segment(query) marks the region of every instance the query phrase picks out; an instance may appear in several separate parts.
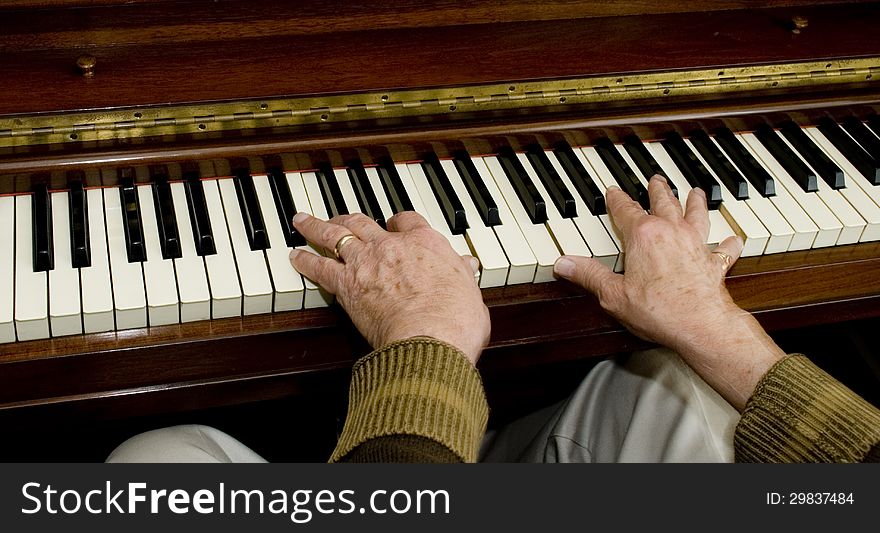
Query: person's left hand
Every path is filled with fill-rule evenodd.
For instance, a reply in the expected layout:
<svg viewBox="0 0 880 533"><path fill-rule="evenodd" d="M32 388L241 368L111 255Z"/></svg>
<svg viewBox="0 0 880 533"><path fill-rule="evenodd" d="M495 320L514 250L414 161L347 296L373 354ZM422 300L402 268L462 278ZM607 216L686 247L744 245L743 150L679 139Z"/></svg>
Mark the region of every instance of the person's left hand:
<svg viewBox="0 0 880 533"><path fill-rule="evenodd" d="M431 228L423 217L414 212L402 212L387 220L388 232L363 214L342 215L327 222L301 212L294 217L294 225L308 241L332 253L345 235L355 235L340 247L340 260L294 249L290 254L291 263L302 274L335 295L361 333L374 348L379 348L391 342L417 336L429 336L453 345L475 364L489 339L490 327L489 315L474 277L478 267L477 260L470 256L459 256L442 235Z"/></svg>

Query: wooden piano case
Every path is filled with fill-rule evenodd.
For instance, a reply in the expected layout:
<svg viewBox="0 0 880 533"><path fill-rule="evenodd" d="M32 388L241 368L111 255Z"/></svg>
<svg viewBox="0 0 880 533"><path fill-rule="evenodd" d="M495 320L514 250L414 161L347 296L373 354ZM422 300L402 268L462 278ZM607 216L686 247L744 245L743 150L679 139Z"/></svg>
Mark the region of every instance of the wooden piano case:
<svg viewBox="0 0 880 533"><path fill-rule="evenodd" d="M517 146L563 138L582 143L603 135L616 139L633 132L648 139L674 129L724 124L745 131L758 121L790 117L805 125L822 116L868 115L880 106L880 2L718 1L441 1L327 2L123 0L10 0L0 10L0 194L26 193L39 181L63 189L65 172L76 169L97 177L101 168L285 153L338 163L353 153L368 161L380 154L414 158L425 147L441 152L459 146L488 151L501 143ZM102 419L182 411L308 394L329 386L343 389L348 367L369 349L338 308L282 313L0 345L0 415L7 427L22 427L59 417ZM880 245L871 243L742 259L731 272L727 283L736 300L772 330L880 316ZM486 371L521 368L630 350L644 345L602 312L594 298L568 285L556 282L484 290L493 319L493 339L480 364ZM113 186L97 179L90 186Z"/></svg>

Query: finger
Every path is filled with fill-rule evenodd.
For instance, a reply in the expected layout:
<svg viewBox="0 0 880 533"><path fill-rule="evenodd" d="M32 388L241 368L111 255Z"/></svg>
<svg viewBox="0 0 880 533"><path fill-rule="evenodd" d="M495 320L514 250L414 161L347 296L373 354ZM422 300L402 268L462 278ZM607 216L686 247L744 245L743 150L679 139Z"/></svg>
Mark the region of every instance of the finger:
<svg viewBox="0 0 880 533"><path fill-rule="evenodd" d="M334 295L337 293L342 273L344 268L343 264L330 258L324 257L311 252L297 249L293 249L290 253L290 261L296 271Z"/></svg>
<svg viewBox="0 0 880 533"><path fill-rule="evenodd" d="M630 234L632 229L637 221L647 215L643 208L636 202L631 199L622 189L613 186L606 189L606 207L614 224L622 231L625 240Z"/></svg>
<svg viewBox="0 0 880 533"><path fill-rule="evenodd" d="M674 220L682 218L682 210L680 202L674 196L665 177L658 175L654 175L649 182L648 191L650 200L651 212L655 215L665 218Z"/></svg>
<svg viewBox="0 0 880 533"><path fill-rule="evenodd" d="M335 247L344 236L354 233L350 229L341 225L321 220L305 213L297 213L293 218L294 225L299 232L310 242L325 250L329 256L334 254ZM358 239L350 239L343 248L345 252L345 257L350 257L357 252L358 247L363 245L363 242Z"/></svg>
<svg viewBox="0 0 880 533"><path fill-rule="evenodd" d="M477 258L470 255L462 255L461 257L463 261L470 271L472 271L475 275L479 273L480 263Z"/></svg>
<svg viewBox="0 0 880 533"><path fill-rule="evenodd" d="M734 235L725 239L713 250L712 254L721 265L722 275L726 274L740 256L743 249L744 244L742 240L738 235Z"/></svg>
<svg viewBox="0 0 880 533"><path fill-rule="evenodd" d="M372 219L361 213L354 213L335 217L329 221L344 226L351 230L352 233L360 239L365 242L371 241L385 233L384 229Z"/></svg>
<svg viewBox="0 0 880 533"><path fill-rule="evenodd" d="M404 211L396 214L387 220L386 225L389 231L404 232L413 230L424 227L430 227L430 226L426 219L419 214L413 211Z"/></svg>
<svg viewBox="0 0 880 533"><path fill-rule="evenodd" d="M710 225L708 215L708 211L705 193L701 188L698 187L691 190L687 199L684 218L688 223L698 230L704 242L708 239Z"/></svg>
<svg viewBox="0 0 880 533"><path fill-rule="evenodd" d="M554 265L554 271L558 276L578 284L599 297L600 302L612 308L622 293L623 276L615 273L607 266L597 260L580 256L561 256Z"/></svg>

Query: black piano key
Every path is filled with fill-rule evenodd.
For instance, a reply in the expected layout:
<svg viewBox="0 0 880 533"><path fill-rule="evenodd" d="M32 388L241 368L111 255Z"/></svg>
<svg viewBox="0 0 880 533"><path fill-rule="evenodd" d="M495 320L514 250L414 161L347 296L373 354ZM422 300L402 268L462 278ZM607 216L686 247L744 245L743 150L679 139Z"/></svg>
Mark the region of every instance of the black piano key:
<svg viewBox="0 0 880 533"><path fill-rule="evenodd" d="M451 232L455 234L463 234L469 226L466 217L466 213L436 155L431 154L421 163L429 183L440 206Z"/></svg>
<svg viewBox="0 0 880 533"><path fill-rule="evenodd" d="M266 250L270 245L264 219L260 208L250 171L244 168L233 169L234 178L233 179L243 219L245 229L251 250Z"/></svg>
<svg viewBox="0 0 880 533"><path fill-rule="evenodd" d="M592 177L578 159L570 145L566 141L561 141L554 146L554 153L575 188L593 215L597 216L607 214L604 195L594 181Z"/></svg>
<svg viewBox="0 0 880 533"><path fill-rule="evenodd" d="M679 134L671 132L660 142L693 189L700 187L706 195L707 205L710 210L718 209L722 200L720 185L708 171L686 144Z"/></svg>
<svg viewBox="0 0 880 533"><path fill-rule="evenodd" d="M69 203L72 267L77 268L85 268L91 266L87 196L80 178L70 182Z"/></svg>
<svg viewBox="0 0 880 533"><path fill-rule="evenodd" d="M713 170L720 181L724 184L737 200L744 200L749 198L748 184L743 176L730 162L706 133L701 130L696 130L690 133L691 142Z"/></svg>
<svg viewBox="0 0 880 533"><path fill-rule="evenodd" d="M645 210L650 209L650 201L647 190L642 183L637 177L610 140L606 138L602 138L595 142L595 149L608 169L619 185L631 198L639 203Z"/></svg>
<svg viewBox="0 0 880 533"><path fill-rule="evenodd" d="M35 187L32 196L32 240L34 272L51 271L54 267L54 253L51 197L45 183Z"/></svg>
<svg viewBox="0 0 880 533"><path fill-rule="evenodd" d="M395 214L404 211L415 211L397 170L390 158L384 158L378 162L377 171L392 209Z"/></svg>
<svg viewBox="0 0 880 533"><path fill-rule="evenodd" d="M481 218L486 226L493 226L501 224L500 216L498 208L495 202L478 172L469 154L465 152L459 152L454 155L454 163L461 177L470 196L474 203Z"/></svg>
<svg viewBox="0 0 880 533"><path fill-rule="evenodd" d="M197 168L194 164L192 168L185 168L183 173L184 185L196 250L198 256L216 255L216 248L209 213L207 208L203 185Z"/></svg>
<svg viewBox="0 0 880 533"><path fill-rule="evenodd" d="M123 222L128 260L130 263L146 261L147 257L137 189L134 180L134 169L127 168L119 170L120 195L123 213Z"/></svg>
<svg viewBox="0 0 880 533"><path fill-rule="evenodd" d="M766 124L762 124L755 131L755 136L765 147L799 186L806 192L814 192L818 190L817 177L814 172L805 165L778 136L774 130Z"/></svg>
<svg viewBox="0 0 880 533"><path fill-rule="evenodd" d="M874 163L880 162L880 138L876 135L861 121L854 117L849 117L843 120L843 127L869 156ZM880 174L876 175L865 175L871 180L874 185L880 184Z"/></svg>
<svg viewBox="0 0 880 533"><path fill-rule="evenodd" d="M326 210L330 218L349 213L348 212L341 190L338 185L335 175L332 168L329 164L322 164L316 171L316 175L320 186Z"/></svg>
<svg viewBox="0 0 880 533"><path fill-rule="evenodd" d="M294 247L301 246L306 244L306 240L294 227L292 219L298 211L291 194L286 177L280 163L280 157L277 161L273 161L266 165L267 176L274 201L276 209L276 213L279 218L287 247Z"/></svg>
<svg viewBox="0 0 880 533"><path fill-rule="evenodd" d="M167 171L163 166L150 167L154 202L161 250L164 259L175 259L183 257L170 183L168 181Z"/></svg>
<svg viewBox="0 0 880 533"><path fill-rule="evenodd" d="M575 201L573 196L555 170L541 147L536 145L528 147L526 153L526 157L532 165L543 185L563 218L572 218L577 216L577 210Z"/></svg>
<svg viewBox="0 0 880 533"><path fill-rule="evenodd" d="M783 135L795 149L826 182L833 189L840 189L845 187L845 177L843 171L833 162L827 156L798 125L791 121L786 121L780 125L780 130Z"/></svg>
<svg viewBox="0 0 880 533"><path fill-rule="evenodd" d="M775 182L773 178L755 158L729 128L721 128L716 131L715 137L727 156L740 170L763 197L770 197L775 195Z"/></svg>
<svg viewBox="0 0 880 533"><path fill-rule="evenodd" d="M359 205L361 212L373 220L384 229L386 226L386 221L375 193L372 188L365 170L361 161L357 160L352 160L347 163L347 173Z"/></svg>
<svg viewBox="0 0 880 533"><path fill-rule="evenodd" d="M835 122L829 118L825 117L819 121L818 126L819 131L828 139L855 168L873 184L880 184L880 161L874 158L855 141Z"/></svg>
<svg viewBox="0 0 880 533"><path fill-rule="evenodd" d="M505 147L498 153L498 160L502 168L533 223L542 224L548 221L546 203L520 163L514 151L509 147Z"/></svg>
<svg viewBox="0 0 880 533"><path fill-rule="evenodd" d="M678 198L678 190L674 182L667 177L665 173L638 136L634 135L629 135L624 140L623 146L645 178L648 179L655 175L660 175L667 178L667 183L671 189L674 196Z"/></svg>

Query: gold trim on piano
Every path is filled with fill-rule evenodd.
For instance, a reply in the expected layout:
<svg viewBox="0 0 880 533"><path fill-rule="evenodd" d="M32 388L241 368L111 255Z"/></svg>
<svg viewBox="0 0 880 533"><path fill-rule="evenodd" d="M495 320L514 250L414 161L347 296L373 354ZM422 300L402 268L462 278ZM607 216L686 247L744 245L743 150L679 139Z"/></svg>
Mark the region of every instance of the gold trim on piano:
<svg viewBox="0 0 880 533"><path fill-rule="evenodd" d="M651 99L705 97L718 99L758 91L880 82L880 57L738 67L518 82L472 86L305 97L121 109L99 111L0 118L0 147L92 141L178 134L205 135L224 130L243 130L350 121L388 119L416 116L428 117L454 113L497 111L521 108L592 105L633 102Z"/></svg>

